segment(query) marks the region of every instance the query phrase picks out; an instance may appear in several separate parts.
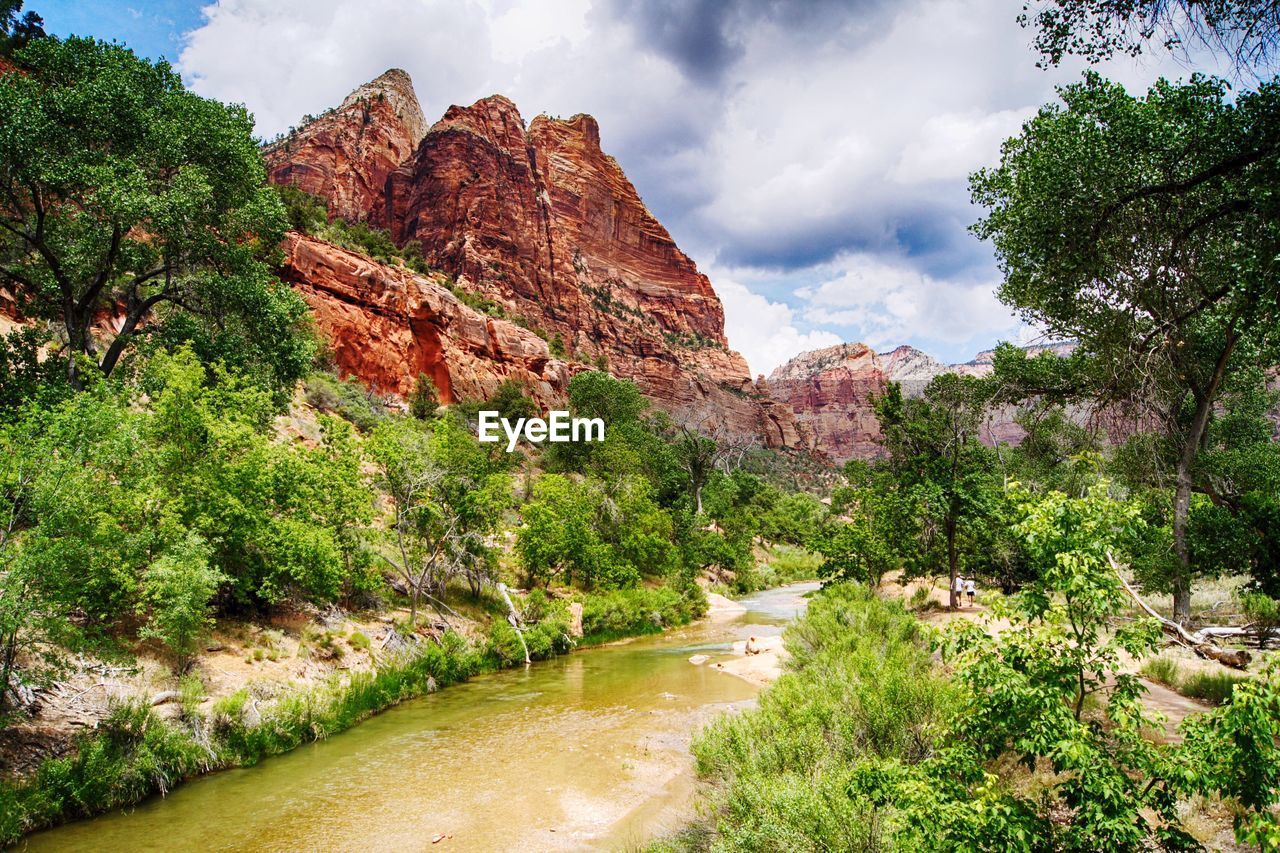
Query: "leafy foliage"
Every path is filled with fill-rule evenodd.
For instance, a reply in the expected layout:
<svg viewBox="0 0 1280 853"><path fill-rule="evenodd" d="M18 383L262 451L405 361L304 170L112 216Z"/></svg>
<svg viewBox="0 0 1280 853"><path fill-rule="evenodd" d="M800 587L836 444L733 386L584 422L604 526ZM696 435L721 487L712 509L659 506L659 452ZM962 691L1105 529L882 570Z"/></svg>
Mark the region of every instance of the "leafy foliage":
<svg viewBox="0 0 1280 853"><path fill-rule="evenodd" d="M81 385L86 364L109 376L132 343L147 335L171 345L188 340L204 357L234 365L281 393L307 368L315 347L300 331L307 310L299 295L275 279L271 261L284 230L284 213L275 193L265 186L265 172L247 111L190 94L167 64L144 61L122 46L78 38L33 40L16 55L26 73L0 75L0 109L8 118L0 135L0 165L5 176L0 269L28 315L58 320L67 339L62 358L70 382ZM92 324L101 313L123 310L117 333L100 355Z"/></svg>

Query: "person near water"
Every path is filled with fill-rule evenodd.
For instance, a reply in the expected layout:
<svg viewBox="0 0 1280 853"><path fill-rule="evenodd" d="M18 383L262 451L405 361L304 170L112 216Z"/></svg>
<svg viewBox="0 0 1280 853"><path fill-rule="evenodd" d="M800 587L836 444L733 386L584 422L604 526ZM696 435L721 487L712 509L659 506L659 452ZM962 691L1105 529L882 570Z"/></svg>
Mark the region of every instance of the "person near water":
<svg viewBox="0 0 1280 853"><path fill-rule="evenodd" d="M965 591L968 595L969 605L972 606L975 604L976 590L976 585L974 577L969 577L965 582Z"/></svg>

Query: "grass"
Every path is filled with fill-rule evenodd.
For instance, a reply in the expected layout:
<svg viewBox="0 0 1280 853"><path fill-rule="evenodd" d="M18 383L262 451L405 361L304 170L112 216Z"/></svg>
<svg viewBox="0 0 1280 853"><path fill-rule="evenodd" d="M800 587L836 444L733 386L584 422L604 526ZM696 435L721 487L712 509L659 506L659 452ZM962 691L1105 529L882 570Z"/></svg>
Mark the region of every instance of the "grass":
<svg viewBox="0 0 1280 853"><path fill-rule="evenodd" d="M848 793L862 763L891 758L912 764L932 756L936 734L955 709L956 691L933 666L925 628L899 602L882 600L862 585L842 584L826 588L814 598L805 616L789 628L785 636L791 657L787 672L760 697L758 708L737 715L721 717L695 739L693 749L699 774L711 783L708 826L694 826L655 845L653 849L778 850L881 850L887 841L885 807Z"/></svg>
<svg viewBox="0 0 1280 853"><path fill-rule="evenodd" d="M1188 697L1198 699L1214 705L1220 705L1229 701L1235 685L1248 677L1225 671L1206 672L1201 670L1187 674L1176 660L1165 654L1145 661L1140 671L1143 676Z"/></svg>

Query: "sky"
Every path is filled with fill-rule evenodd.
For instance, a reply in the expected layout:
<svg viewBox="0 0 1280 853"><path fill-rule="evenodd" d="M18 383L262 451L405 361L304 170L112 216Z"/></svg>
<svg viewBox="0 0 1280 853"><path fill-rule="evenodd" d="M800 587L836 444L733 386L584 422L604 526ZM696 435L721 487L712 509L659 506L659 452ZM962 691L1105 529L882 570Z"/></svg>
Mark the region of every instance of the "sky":
<svg viewBox="0 0 1280 853"><path fill-rule="evenodd" d="M998 162L1000 143L1054 96L1054 87L1080 78L1081 64L1038 70L1029 32L1016 22L1023 0L369 0L247 0L131 2L27 0L52 32L121 40L143 56L168 59L198 94L248 105L264 139L340 102L347 92L393 66L409 71L429 122L450 107L500 92L515 101L527 122L541 112L563 116L587 111L599 119L603 148L617 158L649 207L710 279L724 302L728 340L762 374L806 350L856 340L882 350L909 343L947 362L965 361L1001 340L1026 342L1037 338L994 296L999 274L991 248L968 233L982 212L969 202L967 175ZM1158 53L1104 64L1098 70L1139 93L1159 76L1188 77L1186 61Z"/></svg>

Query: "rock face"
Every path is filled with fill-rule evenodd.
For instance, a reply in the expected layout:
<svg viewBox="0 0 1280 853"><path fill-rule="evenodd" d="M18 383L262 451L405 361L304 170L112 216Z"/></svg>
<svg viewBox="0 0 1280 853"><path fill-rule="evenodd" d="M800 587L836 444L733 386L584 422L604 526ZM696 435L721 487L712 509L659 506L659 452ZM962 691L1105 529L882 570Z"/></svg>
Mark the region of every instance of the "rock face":
<svg viewBox="0 0 1280 853"><path fill-rule="evenodd" d="M271 182L282 185L293 185L329 200L331 215L352 221L364 220L382 198L387 176L413 153L427 126L407 72L394 68L352 92L339 107L312 120L288 136L267 146L263 152Z"/></svg>
<svg viewBox="0 0 1280 853"><path fill-rule="evenodd" d="M797 420L809 430L817 447L835 461L842 462L852 458L873 458L880 455L880 427L873 410L872 396L883 392L887 381L885 366L880 357L863 343L846 343L801 354L773 371L766 383L768 393L778 402L791 409Z"/></svg>
<svg viewBox="0 0 1280 853"><path fill-rule="evenodd" d="M932 379L946 372L985 377L993 370L993 351L985 351L967 363L948 365L911 346L904 346L878 354L862 343L847 343L801 354L775 370L767 379L766 390L778 403L790 409L802 428L809 431L817 448L839 463L852 458L869 459L882 455L881 434L871 397L884 392L889 382L899 382L905 397L921 396ZM980 439L986 443L1016 443L1026 435L1013 419L1017 410L1011 408L995 411L981 427ZM1026 347L1031 356L1049 350L1063 357L1075 349L1072 343Z"/></svg>
<svg viewBox="0 0 1280 853"><path fill-rule="evenodd" d="M617 376L633 380L652 401L678 416L718 422L734 433L773 447L808 448L810 441L791 413L752 382L745 360L726 346L722 305L710 283L645 206L616 161L601 150L598 124L584 114L565 120L539 116L527 127L514 103L496 94L467 107L453 106L424 133L415 133L416 101L404 72L389 72L346 98L342 107L268 149L271 178L329 198L334 215L384 228L398 245L419 247L428 263L465 289L497 302L517 330L564 345L565 364L601 366ZM409 385L435 345L428 341L414 348L397 336L384 352L346 360L352 373L388 387ZM360 341L364 323L358 315L367 308L358 288L347 288L348 309L331 311L331 332L340 340ZM306 261L291 257L290 277L304 292L320 290ZM433 367L448 373L457 399L485 381L465 382L459 366ZM489 375L480 354L465 369ZM418 306L418 325L399 334L417 335L427 320ZM545 393L555 393L555 384L544 377ZM413 359L397 368L395 359L412 354ZM401 156L406 140L418 143Z"/></svg>
<svg viewBox="0 0 1280 853"><path fill-rule="evenodd" d="M452 295L443 279L417 275L404 268L383 265L319 240L291 233L286 240L282 277L294 285L310 305L318 328L331 340L335 361L343 375L354 375L381 391L407 395L421 372L432 378L444 402L488 396L506 379L519 380L544 407L561 398L573 371L567 363L551 356L546 340L510 322L479 313Z"/></svg>

